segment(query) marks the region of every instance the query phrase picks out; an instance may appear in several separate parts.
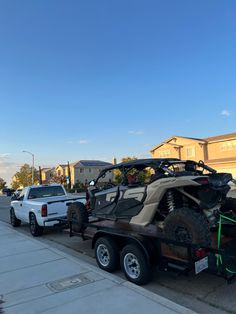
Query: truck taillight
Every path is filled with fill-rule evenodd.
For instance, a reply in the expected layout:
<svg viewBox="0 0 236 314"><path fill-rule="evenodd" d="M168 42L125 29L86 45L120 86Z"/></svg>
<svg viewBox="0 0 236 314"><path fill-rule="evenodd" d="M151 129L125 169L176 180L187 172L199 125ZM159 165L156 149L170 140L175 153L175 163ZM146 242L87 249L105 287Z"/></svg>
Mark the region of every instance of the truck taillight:
<svg viewBox="0 0 236 314"><path fill-rule="evenodd" d="M41 217L47 217L47 206L45 203L43 206L42 204L41 211Z"/></svg>

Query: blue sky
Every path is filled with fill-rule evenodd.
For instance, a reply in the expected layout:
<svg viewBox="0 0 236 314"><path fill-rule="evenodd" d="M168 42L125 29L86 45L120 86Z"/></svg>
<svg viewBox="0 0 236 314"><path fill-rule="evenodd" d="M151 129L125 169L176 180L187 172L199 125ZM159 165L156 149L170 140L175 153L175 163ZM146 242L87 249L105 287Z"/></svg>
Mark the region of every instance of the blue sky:
<svg viewBox="0 0 236 314"><path fill-rule="evenodd" d="M36 165L47 166L82 159L99 159L110 161L113 156L120 158L126 156L148 157L150 149L161 141L173 135L196 137L204 137L227 133L235 132L236 94L236 2L228 0L118 0L0 0L0 135L0 176L8 180L23 162L31 162L31 155L23 154L22 150L32 151L36 158Z"/></svg>

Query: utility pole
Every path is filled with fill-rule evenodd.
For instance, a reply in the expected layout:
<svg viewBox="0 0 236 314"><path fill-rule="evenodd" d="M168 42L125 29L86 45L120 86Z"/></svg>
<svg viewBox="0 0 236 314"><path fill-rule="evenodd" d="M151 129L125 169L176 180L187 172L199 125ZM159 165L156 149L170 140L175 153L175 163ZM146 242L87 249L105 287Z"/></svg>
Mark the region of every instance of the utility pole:
<svg viewBox="0 0 236 314"><path fill-rule="evenodd" d="M69 180L68 185L68 189L71 189L71 174L69 160L67 165L68 169L68 182Z"/></svg>
<svg viewBox="0 0 236 314"><path fill-rule="evenodd" d="M42 185L42 173L40 165L39 168L39 184Z"/></svg>
<svg viewBox="0 0 236 314"><path fill-rule="evenodd" d="M22 152L30 154L32 157L32 185L34 185L34 154L28 151L24 150Z"/></svg>

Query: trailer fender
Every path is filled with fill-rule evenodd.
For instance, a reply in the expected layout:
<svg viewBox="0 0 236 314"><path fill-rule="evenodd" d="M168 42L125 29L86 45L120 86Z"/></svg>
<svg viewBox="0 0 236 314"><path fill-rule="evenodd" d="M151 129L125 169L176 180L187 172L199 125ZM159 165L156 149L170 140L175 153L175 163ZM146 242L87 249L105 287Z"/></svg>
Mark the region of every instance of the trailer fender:
<svg viewBox="0 0 236 314"><path fill-rule="evenodd" d="M111 232L97 231L94 236L92 240L92 248L96 247L95 246L96 241L101 237L106 236L112 237L116 242L120 250L127 244L130 243L134 243L138 245L141 248L145 255L149 264L153 259L153 247L147 243L144 238L140 237L135 237L131 235L119 234L115 234Z"/></svg>

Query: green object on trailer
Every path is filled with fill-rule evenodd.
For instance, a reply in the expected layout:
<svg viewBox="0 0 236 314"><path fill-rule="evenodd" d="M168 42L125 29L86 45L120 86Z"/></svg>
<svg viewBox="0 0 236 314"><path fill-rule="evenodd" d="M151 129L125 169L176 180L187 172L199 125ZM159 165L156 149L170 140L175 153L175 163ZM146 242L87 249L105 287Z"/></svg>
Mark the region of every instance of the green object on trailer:
<svg viewBox="0 0 236 314"><path fill-rule="evenodd" d="M234 223L236 223L236 220L233 219L228 217L221 214L220 213L220 217L219 221L217 243L218 249L220 249L221 241L222 222L223 218L225 220L228 220ZM217 267L218 267L223 264L222 257L219 253L217 256ZM227 267L225 268L227 272L234 274L236 274L236 271L233 271L231 270Z"/></svg>

